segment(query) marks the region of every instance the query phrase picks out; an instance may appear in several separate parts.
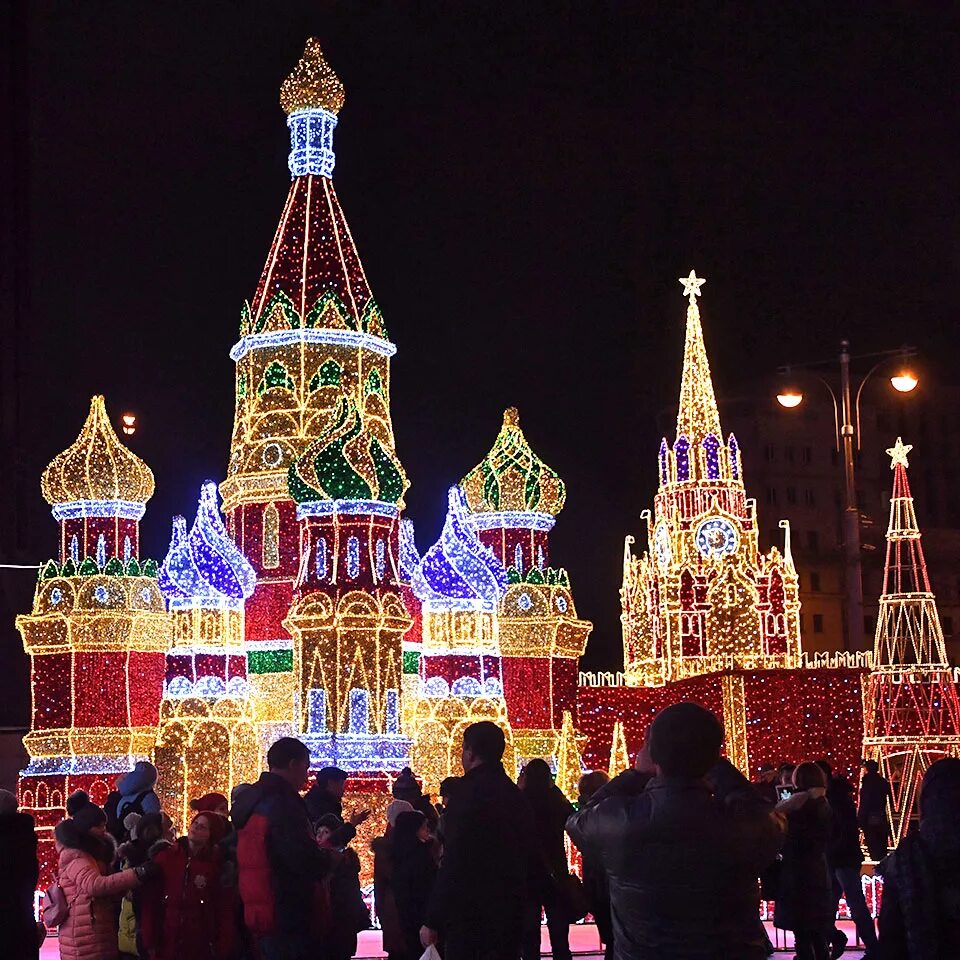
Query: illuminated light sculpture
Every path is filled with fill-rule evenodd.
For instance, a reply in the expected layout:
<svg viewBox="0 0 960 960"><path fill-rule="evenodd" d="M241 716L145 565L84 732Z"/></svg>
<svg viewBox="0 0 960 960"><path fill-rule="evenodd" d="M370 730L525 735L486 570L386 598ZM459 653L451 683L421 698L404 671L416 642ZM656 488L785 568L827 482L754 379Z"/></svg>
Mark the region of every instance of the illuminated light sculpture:
<svg viewBox="0 0 960 960"><path fill-rule="evenodd" d="M746 498L740 450L734 435L723 438L704 342L697 299L704 281L692 274L681 279L688 302L684 359L675 441L671 447L664 437L658 455L659 488L652 517L646 510L648 551L639 557L632 555L633 537L626 537L621 598L626 682L633 685L660 685L688 677L724 670L782 669L799 666L800 647L797 575L790 555L788 526L783 556L775 547L765 557L759 554L755 500ZM731 705L742 704L742 681L731 676L724 694ZM740 723L728 728L728 739L744 748L744 732Z"/></svg>
<svg viewBox="0 0 960 960"><path fill-rule="evenodd" d="M160 570L159 583L171 613L171 645L166 658L166 674L155 753L159 776L157 788L164 806L179 830L187 829L190 800L214 791L229 795L234 785L255 780L259 770L259 750L255 718L249 697L244 636L244 604L254 591L256 579L253 568L228 536L219 512L216 483L208 481L202 485L196 518L188 533L183 517L175 517L170 547Z"/></svg>
<svg viewBox="0 0 960 960"><path fill-rule="evenodd" d="M489 719L502 727L507 738L506 766L510 769L515 760L504 692L498 636L498 605L507 590L507 571L489 548L482 544L470 526L464 494L458 486L448 491L448 511L439 541L429 548L413 573L411 586L422 606L422 640L418 684L410 711L411 761L428 792L436 792L445 777L459 774L463 732L469 724Z"/></svg>
<svg viewBox="0 0 960 960"><path fill-rule="evenodd" d="M49 882L55 858L52 828L65 815L64 798L77 789L87 790L96 802L102 803L118 777L151 755L158 722L169 620L158 585L156 562L139 559L139 520L154 489L153 475L144 462L121 444L106 413L102 396L95 396L79 438L51 462L43 474L41 489L60 525L60 557L42 566L31 613L15 621L31 663L32 711L30 731L23 740L31 761L19 777L20 805L38 821L42 882Z"/></svg>
<svg viewBox="0 0 960 960"><path fill-rule="evenodd" d="M236 364L235 419L227 477L221 486L228 531L255 569L258 587L246 607L246 640L268 643L271 652L290 654L292 647L283 623L293 600L293 587L301 564L300 531L295 504L286 487L289 467L343 412L342 401L349 396L354 410L362 410L365 430L378 446L368 451L375 470L393 455L393 437L389 406L389 359L394 353L331 180L334 163L332 135L344 97L342 84L324 59L317 40L310 39L299 64L283 84L280 98L291 134L290 168L293 181L253 299L241 311L240 338L230 352ZM293 691L289 672L254 673L257 716L276 723ZM263 660L276 666L283 656Z"/></svg>
<svg viewBox="0 0 960 960"><path fill-rule="evenodd" d="M941 625L922 550L921 537L907 475L909 446L898 437L895 446L889 449L893 479L884 581L874 643L873 668L867 680L864 702L864 755L879 762L881 773L890 780L894 799L890 810L892 843L895 848L919 814L918 801L923 776L930 765L943 757L960 755L960 706L952 671L948 664Z"/></svg>
<svg viewBox="0 0 960 960"><path fill-rule="evenodd" d="M292 607L283 624L293 638L296 729L311 749L313 766L337 765L350 772L372 774L396 773L406 765L410 742L401 729L402 640L413 622L403 601L399 564L400 513L408 482L393 447L393 435L383 432L381 403L375 403L372 417L366 415L372 395L343 393L338 400L331 420L288 469L288 490L297 505L303 547Z"/></svg>
<svg viewBox="0 0 960 960"><path fill-rule="evenodd" d="M523 434L515 407L505 410L502 427L489 453L461 482L471 514L469 522L482 543L489 547L507 570L508 588L498 606L498 629L505 698L518 759L558 756L564 712L575 718L578 658L583 654L592 624L578 618L566 570L549 566L549 532L565 502L566 488L560 476L537 456Z"/></svg>
<svg viewBox="0 0 960 960"><path fill-rule="evenodd" d="M614 720L612 739L607 770L608 776L612 779L622 772L630 768L630 761L626 737L622 720Z"/></svg>

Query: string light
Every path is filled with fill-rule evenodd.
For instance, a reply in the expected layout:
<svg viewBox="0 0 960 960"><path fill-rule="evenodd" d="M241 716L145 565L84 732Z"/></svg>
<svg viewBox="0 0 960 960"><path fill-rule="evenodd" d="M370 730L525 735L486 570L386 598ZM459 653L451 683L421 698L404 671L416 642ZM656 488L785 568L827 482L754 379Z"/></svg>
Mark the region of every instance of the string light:
<svg viewBox="0 0 960 960"><path fill-rule="evenodd" d="M889 812L893 847L898 845L915 814L923 775L932 763L946 756L960 756L960 701L948 661L935 598L931 588L907 474L909 453L913 448L899 438L889 450L893 475L884 577L873 652L873 666L866 687L863 748L866 758L878 760L882 774L890 781L894 792Z"/></svg>
<svg viewBox="0 0 960 960"><path fill-rule="evenodd" d="M648 551L639 557L632 554L633 537L626 537L621 595L626 682L636 685L661 685L699 674L731 669L764 670L796 667L800 659L798 582L790 551L788 526L783 556L775 547L765 556L759 555L756 505L745 496L739 447L732 433L724 444L696 298L704 281L693 273L681 280L688 300L684 358L676 431L677 438L671 449L664 437L658 454L659 484L653 515L646 511Z"/></svg>

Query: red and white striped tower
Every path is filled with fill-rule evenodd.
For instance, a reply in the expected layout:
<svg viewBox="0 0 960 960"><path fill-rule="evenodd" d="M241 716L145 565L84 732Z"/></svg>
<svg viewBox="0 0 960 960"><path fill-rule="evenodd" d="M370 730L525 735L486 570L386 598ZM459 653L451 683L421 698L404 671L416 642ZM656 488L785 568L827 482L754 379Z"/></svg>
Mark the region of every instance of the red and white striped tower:
<svg viewBox="0 0 960 960"><path fill-rule="evenodd" d="M907 475L909 446L898 437L895 446L887 450L894 473L884 579L873 653L873 669L866 682L864 756L878 761L881 773L891 781L893 800L890 812L892 841L895 847L908 830L912 818L918 815L917 801L923 776L928 767L939 759L960 754L960 705L952 672L948 665L942 630L923 555L921 537Z"/></svg>

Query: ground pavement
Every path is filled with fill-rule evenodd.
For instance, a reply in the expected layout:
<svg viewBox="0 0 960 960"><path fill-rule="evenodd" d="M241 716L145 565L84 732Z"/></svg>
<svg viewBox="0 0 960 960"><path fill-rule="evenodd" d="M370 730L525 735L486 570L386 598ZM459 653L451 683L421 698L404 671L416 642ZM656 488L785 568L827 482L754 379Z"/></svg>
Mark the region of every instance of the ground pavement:
<svg viewBox="0 0 960 960"><path fill-rule="evenodd" d="M583 924L571 926L571 950L579 960L603 960L595 925ZM361 932L357 958L379 958L384 956L379 931ZM785 941L783 932L779 933L779 941L776 933L768 922L767 928L774 942L783 949L775 954L775 957L792 958L792 937ZM59 960L60 955L56 938L49 937L41 952L41 960ZM848 935L852 947L855 937L852 923L843 920L839 925ZM859 960L863 957L862 949L848 949L844 956L845 960ZM542 953L546 956L550 955L549 939L545 927L542 932Z"/></svg>

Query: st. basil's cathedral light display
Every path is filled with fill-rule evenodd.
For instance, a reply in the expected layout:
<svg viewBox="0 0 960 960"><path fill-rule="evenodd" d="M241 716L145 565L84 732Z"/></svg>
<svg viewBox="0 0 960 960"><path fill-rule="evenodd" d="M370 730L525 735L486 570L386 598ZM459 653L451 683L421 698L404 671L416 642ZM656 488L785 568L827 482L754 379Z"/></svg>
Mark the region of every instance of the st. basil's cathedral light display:
<svg viewBox="0 0 960 960"><path fill-rule="evenodd" d="M269 744L287 734L308 744L313 769L333 763L348 771L360 805L383 811L392 779L411 764L431 792L445 776L458 773L463 729L478 719L492 719L506 730L511 774L529 757L546 757L570 798L583 769L623 768L658 708L680 699L697 700L724 717L729 755L746 772L759 763L828 754L842 770L860 757L862 666L805 669L800 650L797 579L788 546L759 555L755 503L746 496L739 446L721 432L696 300L702 280L683 279L689 302L677 437L659 449L659 488L643 557L626 551L622 594L625 685L576 673L592 624L578 617L566 569L551 562L549 535L566 500L565 482L531 448L511 407L488 454L449 491L447 517L437 541L420 557L403 501L409 483L395 447L390 408L390 361L395 353L333 187L333 134L344 99L343 86L312 39L280 93L291 137L289 193L255 293L241 311L239 338L229 353L236 366L234 426L225 480L202 485L194 521L176 518L164 563L139 557L139 523L155 485L149 468L119 441L97 396L78 440L49 464L41 486L60 528L60 554L41 568L32 612L16 619L32 668L32 719L24 741L31 761L20 777L20 805L38 820L46 881L53 861L52 827L65 815L65 797L82 787L99 803L138 759L155 760L164 806L182 829L192 798L255 779Z"/></svg>

